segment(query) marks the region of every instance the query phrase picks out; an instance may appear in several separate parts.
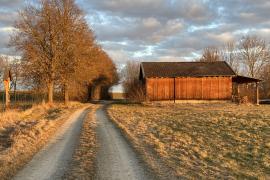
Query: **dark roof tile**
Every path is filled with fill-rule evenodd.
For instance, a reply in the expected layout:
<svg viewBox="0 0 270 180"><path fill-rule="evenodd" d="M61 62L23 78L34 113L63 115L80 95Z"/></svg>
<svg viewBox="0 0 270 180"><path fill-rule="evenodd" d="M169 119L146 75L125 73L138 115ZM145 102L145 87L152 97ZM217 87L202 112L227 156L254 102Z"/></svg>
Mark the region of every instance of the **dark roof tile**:
<svg viewBox="0 0 270 180"><path fill-rule="evenodd" d="M236 75L234 71L232 69L227 63L223 61L218 61L220 62L142 62L141 65L143 72L144 77L193 77L212 76L234 76Z"/></svg>

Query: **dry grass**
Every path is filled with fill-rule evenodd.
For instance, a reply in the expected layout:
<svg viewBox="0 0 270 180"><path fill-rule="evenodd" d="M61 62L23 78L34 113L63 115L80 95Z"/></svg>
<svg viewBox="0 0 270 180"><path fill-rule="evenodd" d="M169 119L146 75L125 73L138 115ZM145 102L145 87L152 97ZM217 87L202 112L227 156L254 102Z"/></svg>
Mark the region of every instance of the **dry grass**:
<svg viewBox="0 0 270 180"><path fill-rule="evenodd" d="M109 113L112 118L128 135L135 144L135 146L140 146L142 155L153 152L169 167L172 168L177 177L184 177L190 179L195 179L199 178L208 179L265 179L270 178L270 106L251 106L228 104L198 104L154 105L118 105L114 104L109 109Z"/></svg>
<svg viewBox="0 0 270 180"><path fill-rule="evenodd" d="M95 165L97 146L96 132L95 131L96 125L95 112L98 107L98 105L91 105L91 110L84 121L80 137L80 140L78 146L75 151L70 167L67 174L65 175L64 179L94 179L95 175L95 169L96 165Z"/></svg>
<svg viewBox="0 0 270 180"><path fill-rule="evenodd" d="M54 134L58 127L62 125L70 114L83 105L78 103L72 103L68 106L57 104L53 106L43 105L37 105L32 108L25 111L16 111L16 110L0 113L0 175L1 179L10 179L25 163L29 161L32 157L42 146L46 144L50 137Z"/></svg>

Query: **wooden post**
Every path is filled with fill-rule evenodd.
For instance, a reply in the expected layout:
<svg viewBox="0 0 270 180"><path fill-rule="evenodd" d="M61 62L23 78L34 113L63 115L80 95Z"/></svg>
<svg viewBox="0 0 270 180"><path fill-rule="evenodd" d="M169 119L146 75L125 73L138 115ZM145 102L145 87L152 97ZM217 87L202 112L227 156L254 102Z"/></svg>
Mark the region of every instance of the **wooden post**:
<svg viewBox="0 0 270 180"><path fill-rule="evenodd" d="M204 78L201 78L201 100L203 100L203 82Z"/></svg>
<svg viewBox="0 0 270 180"><path fill-rule="evenodd" d="M175 77L174 78L174 104L176 100L176 96L175 87L176 86Z"/></svg>
<svg viewBox="0 0 270 180"><path fill-rule="evenodd" d="M8 80L4 80L5 94L5 108L8 109L9 109L10 105L10 97L9 93L10 83L10 78L6 79Z"/></svg>
<svg viewBox="0 0 270 180"><path fill-rule="evenodd" d="M240 94L240 88L238 82L237 84L237 95L239 98Z"/></svg>
<svg viewBox="0 0 270 180"><path fill-rule="evenodd" d="M259 89L258 82L256 82L256 104L259 105Z"/></svg>

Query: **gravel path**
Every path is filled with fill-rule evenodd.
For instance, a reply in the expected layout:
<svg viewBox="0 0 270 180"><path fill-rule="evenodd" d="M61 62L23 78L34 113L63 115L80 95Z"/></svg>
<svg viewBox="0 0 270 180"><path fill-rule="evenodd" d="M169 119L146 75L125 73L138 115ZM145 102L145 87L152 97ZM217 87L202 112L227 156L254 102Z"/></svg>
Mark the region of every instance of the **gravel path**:
<svg viewBox="0 0 270 180"><path fill-rule="evenodd" d="M118 129L114 125L108 118L105 111L104 107L97 110L96 115L98 125L97 130L98 141L100 146L97 158L97 180L135 180L154 179L151 174L144 165L138 158L133 150L129 145Z"/></svg>
<svg viewBox="0 0 270 180"><path fill-rule="evenodd" d="M73 153L78 141L83 121L88 112L87 107L79 110L74 113L70 118L61 128L57 133L55 137L51 140L49 142L41 151L36 154L33 158L14 178L14 180L41 180L54 179L52 180L60 179L64 174L68 166L69 162L72 158Z"/></svg>

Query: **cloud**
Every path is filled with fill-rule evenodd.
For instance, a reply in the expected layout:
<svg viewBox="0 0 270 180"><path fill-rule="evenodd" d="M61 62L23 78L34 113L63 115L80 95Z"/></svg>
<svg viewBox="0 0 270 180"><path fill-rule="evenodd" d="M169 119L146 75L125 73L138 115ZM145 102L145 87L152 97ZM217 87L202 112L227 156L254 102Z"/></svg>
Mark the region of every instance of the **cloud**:
<svg viewBox="0 0 270 180"><path fill-rule="evenodd" d="M200 55L203 49L208 46L218 46L228 41L235 39L239 39L244 35L248 34L257 35L268 41L270 40L270 0L228 0L224 1L218 0L122 0L75 0L78 4L86 13L87 21L95 33L97 40L103 47L106 51L119 66L127 60L155 60L159 61L164 60L170 61L179 60L192 60ZM21 8L24 4L24 0L2 0L0 3L0 54L16 55L17 54L6 47L13 22L17 17L17 10ZM30 2L35 1L27 0Z"/></svg>
<svg viewBox="0 0 270 180"><path fill-rule="evenodd" d="M14 20L18 18L16 17L18 17L16 12L6 12L0 11L0 27L12 26L14 24Z"/></svg>
<svg viewBox="0 0 270 180"><path fill-rule="evenodd" d="M227 0L225 1L213 0L213 6L220 7L223 9L220 15L221 16L221 20L227 23L230 23L241 24L242 27L250 27L255 25L258 26L263 26L265 22L269 22L269 18L270 1L266 0L255 0L257 1L251 0Z"/></svg>
<svg viewBox="0 0 270 180"><path fill-rule="evenodd" d="M100 11L105 12L109 15L115 15L125 17L145 18L152 17L158 19L162 19L166 20L171 19L176 19L180 18L190 22L199 23L209 22L213 17L214 19L215 12L211 10L207 3L204 3L204 1L196 0L182 0L178 1L174 0L139 0L135 1L131 0L112 0L108 1L104 0L80 0L79 2L83 3L88 5L88 9L94 9Z"/></svg>
<svg viewBox="0 0 270 180"><path fill-rule="evenodd" d="M97 36L98 40L103 41L125 41L130 40L137 41L141 41L141 43L157 43L165 39L178 33L183 29L184 25L178 20L169 20L165 22L162 22L155 18L151 17L143 19L134 18L130 19L125 19L119 20L118 17L109 17L112 21L108 22L94 23L93 26L94 29L98 29L98 31L95 31Z"/></svg>
<svg viewBox="0 0 270 180"><path fill-rule="evenodd" d="M16 8L21 5L23 4L24 0L1 0L1 7L2 9L7 8Z"/></svg>

